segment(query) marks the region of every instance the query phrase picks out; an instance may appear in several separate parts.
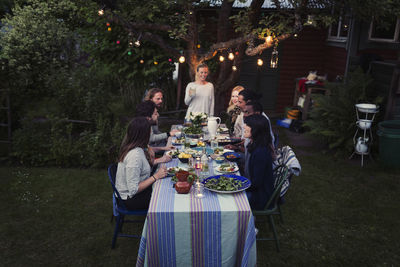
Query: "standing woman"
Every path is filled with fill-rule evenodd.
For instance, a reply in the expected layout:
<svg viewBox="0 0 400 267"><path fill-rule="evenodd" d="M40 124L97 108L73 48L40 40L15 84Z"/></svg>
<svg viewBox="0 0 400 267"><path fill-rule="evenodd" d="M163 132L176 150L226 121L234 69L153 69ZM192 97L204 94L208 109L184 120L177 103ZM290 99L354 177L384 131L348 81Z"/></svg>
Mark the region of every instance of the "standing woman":
<svg viewBox="0 0 400 267"><path fill-rule="evenodd" d="M184 102L188 107L186 115L186 119L190 116L190 112L200 112L208 114L210 116L214 116L214 104L215 100L214 95L214 87L212 83L206 81L208 74L209 70L206 64L202 63L197 66L197 69L195 81L188 84L186 88Z"/></svg>
<svg viewBox="0 0 400 267"><path fill-rule="evenodd" d="M273 149L268 120L263 115L255 114L244 118L244 137L248 139L245 155L245 175L250 179L251 183L250 188L246 190L246 192L251 208L257 210L264 209L267 202L273 193L274 187L274 181L272 165L274 156L274 151Z"/></svg>
<svg viewBox="0 0 400 267"><path fill-rule="evenodd" d="M230 118L230 133L233 133L234 129L234 127L237 117L240 115L241 111L240 107L238 105L238 96L240 91L244 90L244 87L242 86L235 86L232 90L229 105L227 111L228 114Z"/></svg>
<svg viewBox="0 0 400 267"><path fill-rule="evenodd" d="M116 176L116 187L120 194L126 207L130 210L141 209L147 209L149 205L152 191L152 184L158 180L165 177L167 173L165 166L159 168L159 170L153 175L151 175L151 168L148 159L149 158L147 150L150 136L150 124L147 118L143 117L135 117L130 123L120 149L118 161L118 166Z"/></svg>

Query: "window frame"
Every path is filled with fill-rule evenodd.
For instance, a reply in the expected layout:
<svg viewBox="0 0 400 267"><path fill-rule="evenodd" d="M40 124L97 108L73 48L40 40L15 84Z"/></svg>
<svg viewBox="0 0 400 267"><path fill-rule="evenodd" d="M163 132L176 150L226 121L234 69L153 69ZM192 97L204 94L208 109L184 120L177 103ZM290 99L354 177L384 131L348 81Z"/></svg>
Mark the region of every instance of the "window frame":
<svg viewBox="0 0 400 267"><path fill-rule="evenodd" d="M346 37L340 36L341 31L342 27L343 16L347 16L345 15L341 15L339 18L339 20L337 26L337 32L336 36L331 35L332 29L332 23L329 27L328 32L328 36L327 40L329 41L340 42L347 42L349 36L351 20L351 17L347 15L349 17L348 26L347 36Z"/></svg>
<svg viewBox="0 0 400 267"><path fill-rule="evenodd" d="M372 33L374 25L374 20L371 20L370 27L369 25L368 40L371 41L377 42L394 43L399 43L400 24L400 17L398 17L396 21L396 24L392 39L380 38L372 37Z"/></svg>

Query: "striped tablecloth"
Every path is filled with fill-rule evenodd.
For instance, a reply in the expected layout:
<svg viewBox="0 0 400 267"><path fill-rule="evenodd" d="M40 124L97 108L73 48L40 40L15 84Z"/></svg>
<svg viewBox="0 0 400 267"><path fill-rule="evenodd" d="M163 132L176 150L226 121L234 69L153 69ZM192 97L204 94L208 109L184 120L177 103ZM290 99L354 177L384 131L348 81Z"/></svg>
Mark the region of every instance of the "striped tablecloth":
<svg viewBox="0 0 400 267"><path fill-rule="evenodd" d="M256 242L254 220L245 192L230 194L219 194L205 190L205 197L200 199L194 197L193 190L188 194L177 194L170 177L156 182L153 186L153 191L147 217L144 226L137 261L137 266L206 266L214 267L223 266L256 266ZM178 159L173 159L166 167L176 166L180 164Z"/></svg>

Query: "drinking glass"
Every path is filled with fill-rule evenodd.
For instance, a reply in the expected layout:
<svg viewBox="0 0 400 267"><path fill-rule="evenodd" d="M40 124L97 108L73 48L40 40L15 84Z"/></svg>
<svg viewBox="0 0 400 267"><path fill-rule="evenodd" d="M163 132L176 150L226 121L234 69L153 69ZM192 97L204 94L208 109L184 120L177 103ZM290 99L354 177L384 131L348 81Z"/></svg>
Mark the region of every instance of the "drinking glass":
<svg viewBox="0 0 400 267"><path fill-rule="evenodd" d="M212 139L210 143L210 145L213 150L218 147L218 141L216 139Z"/></svg>
<svg viewBox="0 0 400 267"><path fill-rule="evenodd" d="M204 184L202 184L202 183L198 181L193 184L194 190L194 194L196 198L203 198L204 196Z"/></svg>

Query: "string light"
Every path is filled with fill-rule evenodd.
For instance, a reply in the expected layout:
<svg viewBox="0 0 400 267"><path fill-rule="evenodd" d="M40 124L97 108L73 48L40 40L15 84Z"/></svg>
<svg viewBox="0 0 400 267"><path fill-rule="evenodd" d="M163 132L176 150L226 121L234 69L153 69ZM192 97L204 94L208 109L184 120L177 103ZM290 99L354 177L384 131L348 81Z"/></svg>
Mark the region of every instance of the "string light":
<svg viewBox="0 0 400 267"><path fill-rule="evenodd" d="M258 66L262 66L263 64L263 60L259 58L257 60L257 64Z"/></svg>
<svg viewBox="0 0 400 267"><path fill-rule="evenodd" d="M144 62L143 58L142 60L141 58L140 63L143 64Z"/></svg>
<svg viewBox="0 0 400 267"><path fill-rule="evenodd" d="M139 47L141 44L139 39L135 41L134 44L136 47Z"/></svg>
<svg viewBox="0 0 400 267"><path fill-rule="evenodd" d="M182 63L186 62L185 61L185 57L184 56L180 56L179 58L179 62Z"/></svg>
<svg viewBox="0 0 400 267"><path fill-rule="evenodd" d="M266 42L268 43L272 42L272 36L270 35L269 34L266 38Z"/></svg>
<svg viewBox="0 0 400 267"><path fill-rule="evenodd" d="M102 9L98 10L98 14L99 16L103 16L104 15L104 11L105 10Z"/></svg>
<svg viewBox="0 0 400 267"><path fill-rule="evenodd" d="M314 23L314 16L313 15L309 15L308 14L307 19L306 25L313 25Z"/></svg>
<svg viewBox="0 0 400 267"><path fill-rule="evenodd" d="M131 56L132 54L132 52L130 51L128 51L128 55Z"/></svg>
<svg viewBox="0 0 400 267"><path fill-rule="evenodd" d="M298 35L296 32L293 36L294 36L295 39L296 37L297 39Z"/></svg>
<svg viewBox="0 0 400 267"><path fill-rule="evenodd" d="M222 62L225 60L224 56L221 55L219 58L219 61Z"/></svg>
<svg viewBox="0 0 400 267"><path fill-rule="evenodd" d="M110 25L109 21L108 23L107 21L106 26L109 27Z"/></svg>
<svg viewBox="0 0 400 267"><path fill-rule="evenodd" d="M233 53L231 51L228 55L228 59L230 60L234 60L234 56L235 57Z"/></svg>
<svg viewBox="0 0 400 267"><path fill-rule="evenodd" d="M197 47L198 49L202 47L201 46L200 44L197 44Z"/></svg>
<svg viewBox="0 0 400 267"><path fill-rule="evenodd" d="M275 45L273 51L271 55L270 67L273 68L277 68L278 66L278 53L277 48Z"/></svg>
<svg viewBox="0 0 400 267"><path fill-rule="evenodd" d="M109 26L107 30L110 31L113 29L110 27Z"/></svg>
<svg viewBox="0 0 400 267"><path fill-rule="evenodd" d="M158 62L156 61L154 61L154 65L158 65Z"/></svg>
<svg viewBox="0 0 400 267"><path fill-rule="evenodd" d="M232 69L233 71L237 71L237 67L234 65L233 64Z"/></svg>
<svg viewBox="0 0 400 267"><path fill-rule="evenodd" d="M120 44L120 41L118 40L115 42L118 44Z"/></svg>
<svg viewBox="0 0 400 267"><path fill-rule="evenodd" d="M128 47L133 47L134 44L133 41L129 41L128 45L130 46Z"/></svg>
<svg viewBox="0 0 400 267"><path fill-rule="evenodd" d="M167 60L170 62L172 62L172 59L170 58Z"/></svg>

